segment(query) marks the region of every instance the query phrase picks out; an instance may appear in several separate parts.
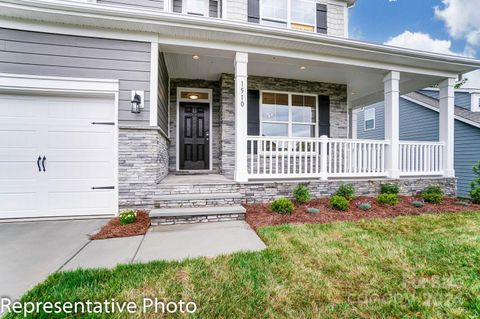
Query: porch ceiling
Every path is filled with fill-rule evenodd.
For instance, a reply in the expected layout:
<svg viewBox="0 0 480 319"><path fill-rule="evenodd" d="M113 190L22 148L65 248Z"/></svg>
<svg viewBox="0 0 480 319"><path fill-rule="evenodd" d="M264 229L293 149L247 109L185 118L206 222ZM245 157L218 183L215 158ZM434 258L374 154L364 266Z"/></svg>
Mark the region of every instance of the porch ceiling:
<svg viewBox="0 0 480 319"><path fill-rule="evenodd" d="M249 54L248 72L249 76L262 76L331 83L347 85L349 97L352 107L361 107L384 99L383 78L390 70L348 65L344 64L302 59L297 59L271 55ZM217 50L211 50L203 48L183 47L167 45L161 45L160 49L164 52L167 67L172 78L200 79L214 81L219 79L222 73L234 73L234 52ZM402 73L400 87L402 95L431 85L441 80L442 78L429 75ZM191 57L196 54L200 57L197 61Z"/></svg>

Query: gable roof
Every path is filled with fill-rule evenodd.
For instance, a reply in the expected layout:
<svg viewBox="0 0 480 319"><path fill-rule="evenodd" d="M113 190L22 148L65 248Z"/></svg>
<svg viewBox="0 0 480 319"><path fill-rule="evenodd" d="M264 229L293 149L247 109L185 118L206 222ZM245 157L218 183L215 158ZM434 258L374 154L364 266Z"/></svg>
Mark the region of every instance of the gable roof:
<svg viewBox="0 0 480 319"><path fill-rule="evenodd" d="M420 105L434 110L439 112L439 100L418 92L413 92L404 95L401 97ZM472 112L464 108L459 106L455 106L455 118L462 121L466 123L480 128L480 112Z"/></svg>

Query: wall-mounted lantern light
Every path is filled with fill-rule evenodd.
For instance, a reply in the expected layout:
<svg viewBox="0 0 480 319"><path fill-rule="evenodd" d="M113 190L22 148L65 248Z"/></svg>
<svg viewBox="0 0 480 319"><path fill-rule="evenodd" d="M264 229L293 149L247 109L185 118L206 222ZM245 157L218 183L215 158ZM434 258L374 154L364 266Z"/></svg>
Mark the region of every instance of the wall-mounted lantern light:
<svg viewBox="0 0 480 319"><path fill-rule="evenodd" d="M132 108L131 112L139 114L144 107L144 105L142 104L143 98L143 91L132 91L132 101L131 99Z"/></svg>

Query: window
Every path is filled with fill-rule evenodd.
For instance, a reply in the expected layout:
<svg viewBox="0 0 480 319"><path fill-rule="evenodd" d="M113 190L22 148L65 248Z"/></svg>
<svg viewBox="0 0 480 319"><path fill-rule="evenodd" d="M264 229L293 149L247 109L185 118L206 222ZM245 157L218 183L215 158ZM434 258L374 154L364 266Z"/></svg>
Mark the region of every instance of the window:
<svg viewBox="0 0 480 319"><path fill-rule="evenodd" d="M364 130L371 130L375 129L375 108L371 108L371 109L364 110Z"/></svg>
<svg viewBox="0 0 480 319"><path fill-rule="evenodd" d="M207 0L187 0L183 3L185 3L185 11L184 13L193 15L204 16L208 16L208 9L209 1Z"/></svg>
<svg viewBox="0 0 480 319"><path fill-rule="evenodd" d="M261 0L261 23L266 25L280 27L289 27L293 29L315 32L316 22L316 0Z"/></svg>
<svg viewBox="0 0 480 319"><path fill-rule="evenodd" d="M313 95L307 95L283 93L266 92L262 92L260 113L261 111L261 132L262 136L297 137L316 137L317 115L317 98Z"/></svg>
<svg viewBox="0 0 480 319"><path fill-rule="evenodd" d="M288 1L287 0L261 0L262 24L280 27L287 27L288 9L287 5Z"/></svg>
<svg viewBox="0 0 480 319"><path fill-rule="evenodd" d="M316 19L316 1L312 0L291 0L291 28L300 30L309 31L315 31Z"/></svg>

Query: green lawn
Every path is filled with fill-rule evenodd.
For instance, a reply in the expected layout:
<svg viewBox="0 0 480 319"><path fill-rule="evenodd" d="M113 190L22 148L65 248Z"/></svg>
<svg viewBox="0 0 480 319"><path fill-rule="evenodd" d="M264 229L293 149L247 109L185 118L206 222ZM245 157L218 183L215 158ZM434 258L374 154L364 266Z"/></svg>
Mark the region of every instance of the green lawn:
<svg viewBox="0 0 480 319"><path fill-rule="evenodd" d="M258 231L269 248L258 253L242 253L210 259L201 258L182 262L158 262L141 265L121 266L111 271L105 270L79 271L54 274L24 296L24 300L45 301L101 300L115 298L119 300L136 300L140 303L143 296L156 297L169 300L194 300L198 306L198 318L409 318L480 318L480 213L412 216L393 219L346 222L324 225L289 225L263 228Z"/></svg>

